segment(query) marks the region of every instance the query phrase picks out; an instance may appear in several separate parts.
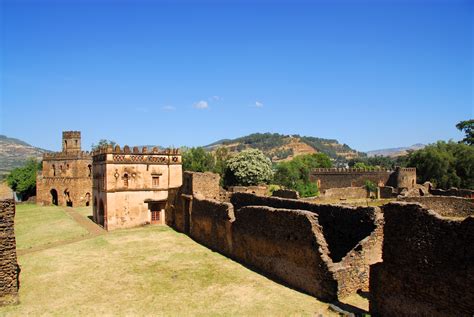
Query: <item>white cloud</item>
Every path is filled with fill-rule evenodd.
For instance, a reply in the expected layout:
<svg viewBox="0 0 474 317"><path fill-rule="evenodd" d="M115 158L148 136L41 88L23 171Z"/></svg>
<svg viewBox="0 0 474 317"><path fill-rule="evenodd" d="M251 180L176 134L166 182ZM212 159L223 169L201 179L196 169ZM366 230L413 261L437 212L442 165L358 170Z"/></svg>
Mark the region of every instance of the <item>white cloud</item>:
<svg viewBox="0 0 474 317"><path fill-rule="evenodd" d="M210 101L217 101L215 102L220 101L223 99L219 96L215 95L216 96L213 96L207 99Z"/></svg>
<svg viewBox="0 0 474 317"><path fill-rule="evenodd" d="M177 109L173 106L169 105L166 105L161 108L163 111L173 111Z"/></svg>
<svg viewBox="0 0 474 317"><path fill-rule="evenodd" d="M198 102L193 105L194 107L194 108L202 110L203 109L208 109L209 107L208 102L203 100L202 100Z"/></svg>
<svg viewBox="0 0 474 317"><path fill-rule="evenodd" d="M265 105L261 102L257 101L255 103L255 107L260 108L261 108Z"/></svg>

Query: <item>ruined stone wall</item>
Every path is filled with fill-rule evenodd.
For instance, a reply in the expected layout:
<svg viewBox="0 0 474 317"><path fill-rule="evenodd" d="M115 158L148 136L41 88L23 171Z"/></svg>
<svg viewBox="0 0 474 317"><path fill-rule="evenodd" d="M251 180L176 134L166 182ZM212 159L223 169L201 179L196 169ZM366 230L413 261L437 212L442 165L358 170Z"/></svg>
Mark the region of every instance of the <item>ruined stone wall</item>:
<svg viewBox="0 0 474 317"><path fill-rule="evenodd" d="M4 199L0 201L0 305L16 303L18 299L19 279L19 267L17 262L15 237L14 228L15 204L13 199Z"/></svg>
<svg viewBox="0 0 474 317"><path fill-rule="evenodd" d="M210 248L226 255L231 255L232 251L232 238L231 223L235 220L233 207L230 203L220 202L216 200L204 199L204 196L195 195L193 198L190 229L190 236L197 241Z"/></svg>
<svg viewBox="0 0 474 317"><path fill-rule="evenodd" d="M438 196L453 196L469 198L474 198L474 190L452 188L448 190L436 189L430 189L430 194Z"/></svg>
<svg viewBox="0 0 474 317"><path fill-rule="evenodd" d="M267 206L282 209L287 209L306 210L314 213L318 215L319 222L323 227L324 235L329 245L330 255L334 262L338 262L360 241L372 233L375 228L376 209L372 207L353 207L333 205L315 204L299 200L285 199L274 197L264 197L243 193L236 193L231 197L231 202L236 210L246 206Z"/></svg>
<svg viewBox="0 0 474 317"><path fill-rule="evenodd" d="M325 199L363 199L368 197L368 193L366 189L363 187L347 187L343 188L332 188L324 190L321 194L319 198L324 200Z"/></svg>
<svg viewBox="0 0 474 317"><path fill-rule="evenodd" d="M316 215L307 211L297 210L278 209L262 206L248 206L235 211L235 220L232 227L233 256L239 261L256 268L263 273L286 283L291 286L324 300L330 301L337 298L337 284L328 268L327 247Z"/></svg>
<svg viewBox="0 0 474 317"><path fill-rule="evenodd" d="M220 181L220 176L217 174L208 172L204 173L185 171L183 174L183 182L182 191L184 194L191 195L197 192L207 198L214 199L219 199L221 189L219 185Z"/></svg>
<svg viewBox="0 0 474 317"><path fill-rule="evenodd" d="M267 186L232 186L228 188L229 192L234 193L245 193L254 194L260 196L267 196L268 190Z"/></svg>
<svg viewBox="0 0 474 317"><path fill-rule="evenodd" d="M397 199L405 202L413 202L421 204L428 209L431 209L438 213L439 215L449 217L464 217L474 215L474 204L472 199L468 198L457 197L441 196L422 196L418 197L401 197Z"/></svg>
<svg viewBox="0 0 474 317"><path fill-rule="evenodd" d="M474 218L470 217L458 219L445 218L417 204L401 203L391 203L383 207L385 221L383 251L383 262L371 267L370 289L371 293L370 310L372 314L384 316L472 316L474 312L474 292L472 288L474 284Z"/></svg>
<svg viewBox="0 0 474 317"><path fill-rule="evenodd" d="M379 198L384 199L392 198L396 197L397 194L394 187L388 186L381 186L383 187L379 187Z"/></svg>
<svg viewBox="0 0 474 317"><path fill-rule="evenodd" d="M299 199L299 194L297 191L293 190L284 189L281 189L273 191L272 196L275 197L285 198L292 199Z"/></svg>

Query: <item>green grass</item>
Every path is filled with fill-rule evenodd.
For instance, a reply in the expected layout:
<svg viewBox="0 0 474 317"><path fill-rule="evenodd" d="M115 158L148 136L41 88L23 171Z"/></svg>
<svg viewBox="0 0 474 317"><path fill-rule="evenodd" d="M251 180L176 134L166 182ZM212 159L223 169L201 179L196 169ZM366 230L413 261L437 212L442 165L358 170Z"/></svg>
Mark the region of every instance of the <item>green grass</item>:
<svg viewBox="0 0 474 317"><path fill-rule="evenodd" d="M32 204L22 204L16 206L15 231L18 250L22 250L45 245L60 241L71 239L87 235L89 233L76 223L61 207L55 206L42 207Z"/></svg>
<svg viewBox="0 0 474 317"><path fill-rule="evenodd" d="M261 316L303 316L334 315L326 305L309 296L280 285L254 272L231 260L198 244L187 236L165 226L146 226L139 228L114 231L104 235L19 256L21 270L20 305L0 308L0 316L49 315L61 316L140 315L188 316L192 315L217 316ZM27 222L32 228L37 226L32 219L22 219L33 213L31 206L18 206L17 219L26 228ZM36 213L56 213L55 207L36 207ZM29 241L23 234L32 235L26 230L19 230L16 237L21 241ZM38 217L41 226L47 227L46 217ZM90 214L86 209L79 209L80 214ZM63 230L58 230L58 239L62 238ZM53 223L57 222L57 216L50 218Z"/></svg>

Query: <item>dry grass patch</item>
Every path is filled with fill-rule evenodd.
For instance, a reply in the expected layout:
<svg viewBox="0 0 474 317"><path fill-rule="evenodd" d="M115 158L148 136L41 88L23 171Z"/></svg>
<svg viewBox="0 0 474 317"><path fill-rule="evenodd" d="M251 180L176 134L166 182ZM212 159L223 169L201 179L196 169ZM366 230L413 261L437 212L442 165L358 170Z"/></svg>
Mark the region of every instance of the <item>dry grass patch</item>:
<svg viewBox="0 0 474 317"><path fill-rule="evenodd" d="M231 315L312 316L321 314L325 316L336 314L329 311L327 304L276 283L252 271L229 259L198 244L188 237L164 226L147 226L140 228L116 231L104 235L20 256L19 261L21 269L20 305L0 308L0 315L10 316L37 315L75 316L122 315L167 315L178 316L201 315Z"/></svg>
<svg viewBox="0 0 474 317"><path fill-rule="evenodd" d="M76 238L87 235L89 233L75 222L61 207L55 206L42 207L34 204L21 204L16 206L15 225L15 232L18 250L22 250L45 245L65 240Z"/></svg>

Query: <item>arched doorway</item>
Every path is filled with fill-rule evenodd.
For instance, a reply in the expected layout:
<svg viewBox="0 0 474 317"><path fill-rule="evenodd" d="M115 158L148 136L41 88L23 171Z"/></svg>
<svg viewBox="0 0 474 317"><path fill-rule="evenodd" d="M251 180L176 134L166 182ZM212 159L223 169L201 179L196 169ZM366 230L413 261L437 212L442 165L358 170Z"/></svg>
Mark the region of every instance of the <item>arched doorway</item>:
<svg viewBox="0 0 474 317"><path fill-rule="evenodd" d="M85 198L85 205L88 206L90 205L90 200L91 196L90 198L90 193L86 193Z"/></svg>
<svg viewBox="0 0 474 317"><path fill-rule="evenodd" d="M54 205L58 205L58 194L56 190L55 189L51 189L50 191L51 197L51 203Z"/></svg>
<svg viewBox="0 0 474 317"><path fill-rule="evenodd" d="M70 197L70 194L68 189L65 189L64 191L64 195L66 203L67 206L69 207L73 207L73 203Z"/></svg>

